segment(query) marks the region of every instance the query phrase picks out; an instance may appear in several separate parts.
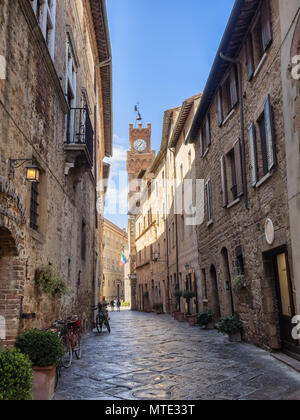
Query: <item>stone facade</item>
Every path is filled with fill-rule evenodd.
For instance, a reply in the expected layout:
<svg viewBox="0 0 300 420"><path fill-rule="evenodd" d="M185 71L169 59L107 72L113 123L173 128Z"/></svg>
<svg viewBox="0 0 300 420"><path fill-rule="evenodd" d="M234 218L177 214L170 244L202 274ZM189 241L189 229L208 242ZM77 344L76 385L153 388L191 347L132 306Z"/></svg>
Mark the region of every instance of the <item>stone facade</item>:
<svg viewBox="0 0 300 420"><path fill-rule="evenodd" d="M282 36L281 32L279 6L281 2L264 0L263 2L252 2L245 14L246 5L237 1L204 92L202 101L195 117L189 138L196 146L196 175L210 185L205 197L206 212L205 221L197 228L199 252L199 262L202 274L202 288L208 290L205 306L213 311L216 319L223 315L230 315L234 310L239 313L244 324L244 340L271 349L283 348L297 352L298 343L291 338L292 323L291 319L295 312L295 279L292 268L292 248L287 189L287 167L283 105L281 49ZM241 280L240 287L236 283L237 278Z"/></svg>
<svg viewBox="0 0 300 420"><path fill-rule="evenodd" d="M77 313L88 327L92 320L91 305L98 300L98 287L102 274L102 225L96 211L97 183L102 177L102 159L109 154L112 138L104 134L111 131L111 87L105 72L110 72L110 63L104 68L96 67L99 62L110 58L109 40L104 2L94 0L52 1L48 11L47 1L39 11L36 3L28 0L17 0L11 8L11 2L4 0L0 6L0 54L5 76L0 82L0 303L0 315L6 319L7 328L5 343L12 345L19 331L33 327L46 328L56 319ZM65 280L69 291L63 298L47 296L37 284L39 269L50 264ZM40 183L33 185L25 180L26 170L24 165L11 171L10 159L31 159L40 170ZM52 28L45 26L45 14L51 15ZM69 111L79 107L81 111ZM73 89L71 96L70 83Z"/></svg>
<svg viewBox="0 0 300 420"><path fill-rule="evenodd" d="M127 247L128 241L128 237L126 230L122 230L111 222L106 219L104 221L104 251L103 255L104 261L104 275L102 293L103 299L105 299L108 303L119 298L124 301L125 297L125 269L123 264L121 264L121 257L122 251L125 257L125 250Z"/></svg>

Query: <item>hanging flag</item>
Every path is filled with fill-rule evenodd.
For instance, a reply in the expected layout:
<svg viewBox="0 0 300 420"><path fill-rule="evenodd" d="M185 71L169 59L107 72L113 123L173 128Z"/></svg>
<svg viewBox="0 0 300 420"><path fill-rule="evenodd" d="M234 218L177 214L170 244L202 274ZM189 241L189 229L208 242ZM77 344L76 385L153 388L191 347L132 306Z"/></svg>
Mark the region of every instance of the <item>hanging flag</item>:
<svg viewBox="0 0 300 420"><path fill-rule="evenodd" d="M128 262L123 252L121 254L121 265L125 266L127 263Z"/></svg>

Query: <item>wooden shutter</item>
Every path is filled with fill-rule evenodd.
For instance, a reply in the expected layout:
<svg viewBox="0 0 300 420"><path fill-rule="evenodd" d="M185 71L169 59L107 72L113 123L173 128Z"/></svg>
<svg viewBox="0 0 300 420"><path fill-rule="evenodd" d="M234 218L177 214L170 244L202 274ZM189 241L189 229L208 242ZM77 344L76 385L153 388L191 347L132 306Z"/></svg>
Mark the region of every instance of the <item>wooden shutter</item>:
<svg viewBox="0 0 300 420"><path fill-rule="evenodd" d="M265 119L265 125L266 145L267 153L268 169L269 171L275 167L276 163L276 156L275 141L273 129L272 109L270 95L268 95L265 104L265 109L264 113Z"/></svg>
<svg viewBox="0 0 300 420"><path fill-rule="evenodd" d="M231 71L230 78L230 94L231 106L232 108L236 105L238 101L237 84L237 79L235 67L233 67Z"/></svg>
<svg viewBox="0 0 300 420"><path fill-rule="evenodd" d="M200 157L203 157L204 153L203 135L202 134L202 126L200 129L199 139L200 149Z"/></svg>
<svg viewBox="0 0 300 420"><path fill-rule="evenodd" d="M212 196L211 185L211 181L208 181L206 185L206 199L207 211L208 221L211 221L212 219Z"/></svg>
<svg viewBox="0 0 300 420"><path fill-rule="evenodd" d="M272 41L272 35L271 18L270 1L268 0L263 0L263 2L261 10L262 33L262 39L264 51L266 51Z"/></svg>
<svg viewBox="0 0 300 420"><path fill-rule="evenodd" d="M222 88L220 88L218 92L218 98L217 96L218 104L218 118L219 126L221 126L223 122L223 116L222 99Z"/></svg>
<svg viewBox="0 0 300 420"><path fill-rule="evenodd" d="M211 144L210 127L210 118L209 113L206 118L206 122L205 126L206 132L206 145L208 148Z"/></svg>
<svg viewBox="0 0 300 420"><path fill-rule="evenodd" d="M227 184L226 165L226 158L224 154L221 158L221 180L223 199L223 207L227 207L228 203L228 195Z"/></svg>
<svg viewBox="0 0 300 420"><path fill-rule="evenodd" d="M258 174L257 153L256 132L254 123L251 123L251 124L248 130L249 153L249 166L251 179L251 183L252 187L255 187L258 181Z"/></svg>
<svg viewBox="0 0 300 420"><path fill-rule="evenodd" d="M253 48L253 44L252 35L250 34L247 39L246 44L246 50L247 62L248 78L249 82L252 78L254 73L254 63Z"/></svg>
<svg viewBox="0 0 300 420"><path fill-rule="evenodd" d="M235 162L236 173L237 191L238 197L242 196L244 192L243 177L243 171L242 156L241 145L241 141L242 140L238 139L234 146L234 150Z"/></svg>

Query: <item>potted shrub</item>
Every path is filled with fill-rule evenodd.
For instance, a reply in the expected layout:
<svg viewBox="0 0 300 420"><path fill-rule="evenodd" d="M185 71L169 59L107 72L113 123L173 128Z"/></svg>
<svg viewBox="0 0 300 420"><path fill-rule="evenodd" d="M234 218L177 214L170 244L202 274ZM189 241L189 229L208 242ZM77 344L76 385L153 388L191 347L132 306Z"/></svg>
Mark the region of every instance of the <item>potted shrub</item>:
<svg viewBox="0 0 300 420"><path fill-rule="evenodd" d="M202 312L197 315L197 324L204 328L205 329L213 329L214 327L213 318L213 314L211 310L207 310L207 311Z"/></svg>
<svg viewBox="0 0 300 420"><path fill-rule="evenodd" d="M190 323L189 324L193 326L196 325L196 315L191 315L190 312L190 303L191 299L195 298L196 296L197 295L193 292L189 290L187 290L183 292L183 298L186 300L187 304L188 310L185 316L186 320Z"/></svg>
<svg viewBox="0 0 300 420"><path fill-rule="evenodd" d="M0 401L17 401L32 400L32 383L33 379L32 366L31 362L28 357L16 349L7 349L3 350L0 350Z"/></svg>
<svg viewBox="0 0 300 420"><path fill-rule="evenodd" d="M163 313L163 304L159 303L155 304L153 306L154 311L159 315Z"/></svg>
<svg viewBox="0 0 300 420"><path fill-rule="evenodd" d="M238 313L236 312L235 311L234 315L221 318L219 322L216 326L219 331L220 332L229 336L229 341L234 342L241 342L242 340L241 333L243 328L243 324Z"/></svg>
<svg viewBox="0 0 300 420"><path fill-rule="evenodd" d="M183 322L184 314L181 313L180 308L180 300L182 296L183 293L182 292L179 288L180 287L178 287L174 289L174 295L176 302L176 309L173 314L174 318L175 319L179 321L179 320L181 321L182 320Z"/></svg>
<svg viewBox="0 0 300 420"><path fill-rule="evenodd" d="M41 331L32 329L20 335L17 340L16 346L21 352L29 357L33 365L33 396L34 400L52 400L54 395L55 375L56 366L63 354L63 346L57 334L51 331Z"/></svg>

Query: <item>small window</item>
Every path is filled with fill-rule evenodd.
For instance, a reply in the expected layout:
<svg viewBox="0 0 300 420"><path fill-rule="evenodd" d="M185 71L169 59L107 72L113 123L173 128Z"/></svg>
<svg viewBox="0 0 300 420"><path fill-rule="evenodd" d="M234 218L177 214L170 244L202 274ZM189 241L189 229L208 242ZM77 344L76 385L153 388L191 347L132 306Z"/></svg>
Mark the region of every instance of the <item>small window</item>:
<svg viewBox="0 0 300 420"><path fill-rule="evenodd" d="M203 156L206 152L210 146L211 142L210 125L210 117L208 114L205 119L201 129L200 130L200 155Z"/></svg>
<svg viewBox="0 0 300 420"><path fill-rule="evenodd" d="M237 71L235 66L233 66L230 71L224 83L223 83L221 92L219 93L219 97L222 105L219 105L219 118L219 122L224 117L226 118L238 102L238 90L237 75Z"/></svg>
<svg viewBox="0 0 300 420"><path fill-rule="evenodd" d="M212 196L211 181L209 181L206 183L205 192L206 204L207 216L208 222L212 222L213 220L212 201Z"/></svg>
<svg viewBox="0 0 300 420"><path fill-rule="evenodd" d="M38 222L39 216L38 210L39 206L39 183L32 183L31 188L31 194L30 215L30 226L33 230L37 231L39 230L39 226Z"/></svg>
<svg viewBox="0 0 300 420"><path fill-rule="evenodd" d="M238 139L233 148L227 155L222 156L221 161L221 182L223 194L223 207L227 207L229 203L236 201L239 197L243 195L244 189L242 171L241 141Z"/></svg>

